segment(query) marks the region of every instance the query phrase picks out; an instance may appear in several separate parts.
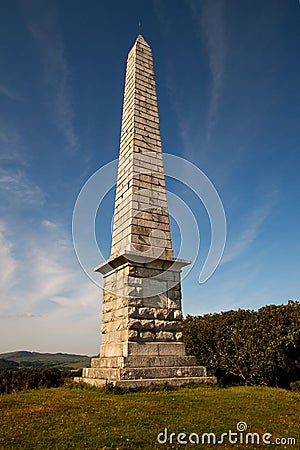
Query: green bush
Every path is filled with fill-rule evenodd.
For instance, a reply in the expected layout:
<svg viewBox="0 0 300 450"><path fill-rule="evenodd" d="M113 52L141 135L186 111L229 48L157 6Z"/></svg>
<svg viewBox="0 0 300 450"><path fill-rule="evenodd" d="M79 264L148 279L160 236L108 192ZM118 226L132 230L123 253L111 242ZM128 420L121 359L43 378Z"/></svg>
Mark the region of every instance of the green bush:
<svg viewBox="0 0 300 450"><path fill-rule="evenodd" d="M0 393L9 393L19 391L27 391L31 389L39 388L43 387L44 388L57 387L63 384L63 380L61 371L56 368L37 369L29 368L25 368L17 371L13 371L5 370L0 372Z"/></svg>
<svg viewBox="0 0 300 450"><path fill-rule="evenodd" d="M216 374L220 383L225 385L232 384L261 385L287 387L300 377L300 302L289 301L287 305L272 305L264 307L256 311L245 310L231 311L194 317L189 316L184 320L183 327L184 339L188 354L196 356L199 363L206 365L209 371Z"/></svg>
<svg viewBox="0 0 300 450"><path fill-rule="evenodd" d="M300 392L300 380L296 380L298 381L292 382L290 384L290 389L293 391Z"/></svg>

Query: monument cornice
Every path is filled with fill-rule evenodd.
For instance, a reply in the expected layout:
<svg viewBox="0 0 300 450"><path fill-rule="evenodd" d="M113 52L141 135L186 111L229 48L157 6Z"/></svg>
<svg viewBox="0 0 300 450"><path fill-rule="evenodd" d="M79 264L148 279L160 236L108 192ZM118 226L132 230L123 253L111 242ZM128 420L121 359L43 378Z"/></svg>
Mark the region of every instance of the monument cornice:
<svg viewBox="0 0 300 450"><path fill-rule="evenodd" d="M145 267L154 268L158 266L163 269L166 270L170 269L178 272L182 270L182 268L192 263L190 262L192 261L179 258L153 258L153 256L147 256L140 253L136 253L132 251L124 251L119 254L111 256L110 258L94 268L94 272L98 272L104 275L108 274L112 271L121 266L125 264L137 264L141 265Z"/></svg>

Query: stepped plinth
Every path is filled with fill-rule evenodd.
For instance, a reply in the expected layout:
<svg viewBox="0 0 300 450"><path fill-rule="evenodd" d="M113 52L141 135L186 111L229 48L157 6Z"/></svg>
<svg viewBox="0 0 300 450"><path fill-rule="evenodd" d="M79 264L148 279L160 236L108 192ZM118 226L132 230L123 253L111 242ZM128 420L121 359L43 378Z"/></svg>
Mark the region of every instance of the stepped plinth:
<svg viewBox="0 0 300 450"><path fill-rule="evenodd" d="M214 383L216 378L206 376L206 367L198 366L195 357L186 356L182 335L181 270L191 261L175 258L172 246L160 134L160 128L151 48L140 34L128 54L123 109L122 124L111 255L109 259L94 269L103 275L102 318L100 357L91 359L91 368L84 368L82 377L75 380L99 386L109 382L122 387L132 388L154 384L182 385L191 382Z"/></svg>

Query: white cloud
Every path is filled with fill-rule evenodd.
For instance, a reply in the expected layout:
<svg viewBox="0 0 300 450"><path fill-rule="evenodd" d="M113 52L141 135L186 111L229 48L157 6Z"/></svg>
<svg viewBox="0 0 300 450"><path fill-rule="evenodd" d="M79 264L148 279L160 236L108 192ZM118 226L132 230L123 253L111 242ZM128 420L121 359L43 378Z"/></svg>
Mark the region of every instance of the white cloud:
<svg viewBox="0 0 300 450"><path fill-rule="evenodd" d="M58 224L49 220L45 219L42 221L42 225L47 228L50 229L56 229L58 226Z"/></svg>
<svg viewBox="0 0 300 450"><path fill-rule="evenodd" d="M93 296L97 290L81 271L74 252L70 236L66 232L63 226L58 223L45 219L42 223L45 227L36 239L31 238L29 242L28 258L31 262L31 270L28 276L30 280L30 310L33 310L34 305L38 304L41 309L43 308L43 302L51 302L60 306L73 307L67 313L71 314L76 313L82 308L94 303L94 297L91 298L88 293L93 291ZM81 290L86 290L85 295Z"/></svg>
<svg viewBox="0 0 300 450"><path fill-rule="evenodd" d="M0 314L1 328L7 327L6 340L2 344L0 351L5 351L13 348L18 349L26 347L30 349L37 348L41 351L71 351L89 353L94 353L100 340L99 326L100 322L100 290L84 274L77 261L71 242L71 237L63 226L45 218L39 227L31 230L24 227L22 236L15 235L8 238L5 231L8 227L2 223L0 237L0 254L1 258L0 269L0 287L4 287L0 300ZM27 325L29 321L32 325L29 330ZM11 252L16 249L16 256ZM83 342L78 341L87 336ZM6 327L8 321L11 326Z"/></svg>

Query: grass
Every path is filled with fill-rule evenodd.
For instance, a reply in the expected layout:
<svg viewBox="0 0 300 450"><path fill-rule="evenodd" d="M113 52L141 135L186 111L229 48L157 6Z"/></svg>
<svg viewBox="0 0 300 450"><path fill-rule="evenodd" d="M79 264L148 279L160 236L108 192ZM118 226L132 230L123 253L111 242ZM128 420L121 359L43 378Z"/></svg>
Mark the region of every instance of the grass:
<svg viewBox="0 0 300 450"><path fill-rule="evenodd" d="M259 387L235 387L224 389L204 386L195 388L186 388L175 391L167 391L128 393L120 395L101 392L95 388L75 389L60 388L54 389L45 389L0 396L1 426L0 449L67 449L138 449L221 448L252 449L265 447L265 445L233 445L229 443L221 445L201 445L157 444L157 434L166 428L171 432L197 433L201 436L203 432L215 432L219 438L222 433L229 430L236 431L236 423L243 420L248 426L248 432L269 433L273 434L271 441L278 437L296 437L296 446L281 445L280 448L300 448L299 420L300 416L300 394L279 389Z"/></svg>

